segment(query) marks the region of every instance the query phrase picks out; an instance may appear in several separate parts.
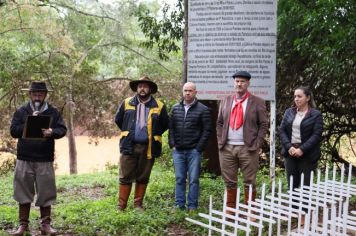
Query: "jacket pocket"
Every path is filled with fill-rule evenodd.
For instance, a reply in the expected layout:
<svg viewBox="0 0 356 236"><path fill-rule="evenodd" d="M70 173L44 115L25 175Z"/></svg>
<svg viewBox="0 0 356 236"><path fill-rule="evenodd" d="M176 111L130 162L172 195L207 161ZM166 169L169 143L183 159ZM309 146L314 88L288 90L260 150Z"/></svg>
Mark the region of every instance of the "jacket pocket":
<svg viewBox="0 0 356 236"><path fill-rule="evenodd" d="M125 154L131 154L132 152L132 141L131 143L132 136L129 131L122 131L120 134L120 142L119 140L120 146L120 153Z"/></svg>
<svg viewBox="0 0 356 236"><path fill-rule="evenodd" d="M153 137L152 148L152 155L153 157L157 157L161 155L162 147L162 137L158 135L154 135Z"/></svg>
<svg viewBox="0 0 356 236"><path fill-rule="evenodd" d="M120 142L126 137L128 136L129 132L130 131L123 131L120 133L119 140L120 138Z"/></svg>
<svg viewBox="0 0 356 236"><path fill-rule="evenodd" d="M155 135L154 138L154 140L161 143L162 145L162 137L158 135Z"/></svg>

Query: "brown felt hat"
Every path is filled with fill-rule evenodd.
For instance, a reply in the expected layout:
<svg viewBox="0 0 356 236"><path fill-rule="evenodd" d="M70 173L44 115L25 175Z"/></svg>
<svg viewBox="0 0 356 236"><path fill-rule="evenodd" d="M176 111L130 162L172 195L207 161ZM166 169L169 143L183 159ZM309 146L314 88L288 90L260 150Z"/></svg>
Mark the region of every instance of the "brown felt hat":
<svg viewBox="0 0 356 236"><path fill-rule="evenodd" d="M132 90L132 91L136 92L137 91L137 87L139 83L146 83L150 86L151 90L152 95L153 94L156 93L158 89L157 84L150 80L150 78L146 76L145 76L143 77L142 77L138 80L132 81L129 83L130 87Z"/></svg>
<svg viewBox="0 0 356 236"><path fill-rule="evenodd" d="M50 89L47 89L46 83L41 81L32 81L29 88L25 89L20 89L23 91L36 92L40 91L49 92L54 91Z"/></svg>

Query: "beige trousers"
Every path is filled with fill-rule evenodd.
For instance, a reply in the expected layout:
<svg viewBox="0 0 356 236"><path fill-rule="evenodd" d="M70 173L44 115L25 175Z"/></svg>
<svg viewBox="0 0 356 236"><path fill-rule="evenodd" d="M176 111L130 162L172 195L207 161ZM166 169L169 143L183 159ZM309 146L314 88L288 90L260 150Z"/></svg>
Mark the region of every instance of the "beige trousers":
<svg viewBox="0 0 356 236"><path fill-rule="evenodd" d="M237 177L239 168L242 173L244 180L244 186L247 187L250 185L256 186L256 176L259 166L259 159L258 150L253 151L249 151L246 146L241 146L226 144L219 152L219 157L222 176L223 179L227 188L237 188L238 177Z"/></svg>

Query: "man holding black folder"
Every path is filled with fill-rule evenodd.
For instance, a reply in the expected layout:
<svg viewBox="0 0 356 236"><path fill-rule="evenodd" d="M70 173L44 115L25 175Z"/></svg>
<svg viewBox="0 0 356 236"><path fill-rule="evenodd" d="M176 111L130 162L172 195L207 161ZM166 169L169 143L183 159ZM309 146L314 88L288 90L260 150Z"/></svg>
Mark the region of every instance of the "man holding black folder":
<svg viewBox="0 0 356 236"><path fill-rule="evenodd" d="M48 90L45 82L32 82L29 89L22 89L29 91L30 101L16 110L12 120L10 130L12 137L18 138L17 149L17 159L14 177L14 198L19 204L19 219L20 227L11 235L22 235L28 230L30 207L36 193L37 197L35 205L40 207L41 223L41 234L48 235L55 235L56 231L50 226L51 218L51 205L56 201L56 194L55 175L53 166L55 145L54 140L64 137L67 130L61 115L57 109L48 103L45 99L49 90Z"/></svg>

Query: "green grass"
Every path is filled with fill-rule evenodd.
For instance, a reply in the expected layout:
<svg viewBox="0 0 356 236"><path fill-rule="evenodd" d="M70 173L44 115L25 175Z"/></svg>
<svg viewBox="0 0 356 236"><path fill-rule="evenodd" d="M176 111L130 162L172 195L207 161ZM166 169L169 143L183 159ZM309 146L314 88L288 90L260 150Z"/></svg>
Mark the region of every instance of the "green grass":
<svg viewBox="0 0 356 236"><path fill-rule="evenodd" d="M58 191L57 202L53 207L53 225L61 234L78 235L172 235L179 233L183 235L207 235L208 231L185 220L186 217L202 220L196 213L188 214L187 211L173 210L175 181L172 163L166 160L164 162L158 161L154 166L144 202L145 212L141 213L135 210L132 205L133 197L131 193L126 212L117 212L118 170L116 166L110 166L107 171L90 174L86 174L71 176L57 176L57 187ZM0 235L7 235L7 232L17 227L18 223L17 203L12 198L12 174L0 176ZM215 209L222 209L224 185L220 177L214 178L207 173L203 173L201 177L201 191L198 212L206 213L209 206L209 198L212 194ZM266 191L269 192L269 169L263 167L258 173L257 181L260 187L264 182L267 186ZM30 219L32 229L37 229L39 220L38 208L32 205ZM276 174L283 182L284 189L287 188L283 170L277 170ZM238 179L242 181L242 175Z"/></svg>
<svg viewBox="0 0 356 236"><path fill-rule="evenodd" d="M57 187L58 191L57 202L53 207L53 226L62 233L67 233L77 235L166 235L173 230L184 230L188 235L207 234L202 228L193 226L184 219L189 215L184 211L174 211L172 207L174 202L174 187L175 185L174 174L172 167L162 166L157 162L154 167L148 187L144 202L145 212L141 213L137 212L132 206L133 195L130 196L128 208L125 212L117 212L118 169L113 167L106 171L92 174L87 174L72 176L57 176ZM10 175L0 176L1 180L0 191L0 235L18 226L18 221L17 204L12 198L12 181L13 177ZM201 187L202 191L200 200L201 206L198 212L206 212L205 208L208 206L209 196L211 194L217 199L222 199L224 186L220 178L214 180L210 178L208 174L204 174L201 179ZM32 206L31 211L30 220L32 229L38 227L39 215L37 207ZM194 214L189 217L198 217Z"/></svg>

